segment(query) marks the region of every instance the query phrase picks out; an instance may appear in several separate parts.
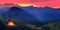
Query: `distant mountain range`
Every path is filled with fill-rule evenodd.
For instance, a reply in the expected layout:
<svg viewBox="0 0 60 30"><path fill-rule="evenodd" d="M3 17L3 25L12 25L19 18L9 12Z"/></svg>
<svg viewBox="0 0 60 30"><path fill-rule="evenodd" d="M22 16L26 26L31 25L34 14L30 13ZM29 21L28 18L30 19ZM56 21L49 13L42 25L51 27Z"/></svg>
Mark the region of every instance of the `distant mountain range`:
<svg viewBox="0 0 60 30"><path fill-rule="evenodd" d="M47 7L42 8L42 7L39 8L31 6L29 7L25 7L21 9L23 9L29 13L29 14L33 16L39 20L43 23L44 22L45 23L49 22L60 21L60 8L56 8L55 10L55 8Z"/></svg>
<svg viewBox="0 0 60 30"><path fill-rule="evenodd" d="M14 6L10 8L9 7L7 12L6 10L3 14L4 17L9 18L17 18L25 21L26 22L31 22L38 23L36 22L47 23L56 21L60 21L60 8L54 9L56 8L44 7L45 8L39 7L39 8L31 6L27 7L22 7L17 5L17 6L18 7Z"/></svg>

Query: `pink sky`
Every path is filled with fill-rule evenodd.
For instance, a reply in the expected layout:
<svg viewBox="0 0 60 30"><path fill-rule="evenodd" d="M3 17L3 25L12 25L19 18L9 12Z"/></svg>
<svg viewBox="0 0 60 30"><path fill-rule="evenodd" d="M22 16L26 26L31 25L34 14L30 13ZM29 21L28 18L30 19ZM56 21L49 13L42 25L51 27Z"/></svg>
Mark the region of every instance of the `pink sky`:
<svg viewBox="0 0 60 30"><path fill-rule="evenodd" d="M60 8L60 0L0 0L0 3L25 3L35 5L39 7L40 7L43 6L41 7L47 6L56 8Z"/></svg>

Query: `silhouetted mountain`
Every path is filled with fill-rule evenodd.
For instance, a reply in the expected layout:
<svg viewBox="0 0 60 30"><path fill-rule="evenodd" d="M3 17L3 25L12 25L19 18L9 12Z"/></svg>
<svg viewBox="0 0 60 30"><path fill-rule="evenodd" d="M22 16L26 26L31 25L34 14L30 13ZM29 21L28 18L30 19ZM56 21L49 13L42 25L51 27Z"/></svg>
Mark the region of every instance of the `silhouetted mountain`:
<svg viewBox="0 0 60 30"><path fill-rule="evenodd" d="M42 7L38 8L34 7L30 6L32 7L25 7L21 9L23 9L29 13L31 15L40 20L40 22L45 23L51 22L60 21L60 8L55 8L57 9L49 7L45 6L47 7Z"/></svg>
<svg viewBox="0 0 60 30"><path fill-rule="evenodd" d="M23 18L24 21L27 21L28 20L28 22L31 21L31 19L35 19L35 20L32 20L32 22L35 21L37 19L37 22L39 20L39 22L42 22L43 23L53 22L53 21L60 21L60 8L56 9L55 8L51 8L51 7L40 7L41 8L33 7L33 6L29 6L29 7L20 7L20 8L16 7L15 8L13 7L9 9L9 11L4 14L4 16L8 18L9 17L9 18L17 18L18 17L19 20L21 18L22 19ZM24 20L25 18L26 20ZM7 15L9 15L7 16ZM12 14L12 15L11 15ZM31 17L32 17L32 18Z"/></svg>
<svg viewBox="0 0 60 30"><path fill-rule="evenodd" d="M21 8L17 7L15 7L15 6L11 8L3 14L3 18L6 18L3 20L8 19L8 22L11 17L12 19L15 18L20 20L20 24L22 20L23 22L24 20L24 24L25 23L38 24L41 23L45 24L48 23L56 22L60 21L60 8L56 9L48 7L41 8L40 6L40 8L32 7L33 6L27 7L19 7ZM24 29L24 27L23 26L25 25L23 25L18 27L12 28L14 29L18 28L20 30L20 28ZM43 27L44 29L44 30L49 28ZM36 25L39 26L41 25ZM13 19L12 21L14 21ZM18 21L18 20L17 19L17 21ZM27 26L28 26L28 25L27 24Z"/></svg>
<svg viewBox="0 0 60 30"><path fill-rule="evenodd" d="M3 16L5 19L14 18L21 20L19 21L24 21L26 23L32 23L36 24L40 23L40 21L32 16L24 10L20 8L13 6L15 7L10 8L8 11L3 14ZM17 19L17 21L18 21L18 20Z"/></svg>

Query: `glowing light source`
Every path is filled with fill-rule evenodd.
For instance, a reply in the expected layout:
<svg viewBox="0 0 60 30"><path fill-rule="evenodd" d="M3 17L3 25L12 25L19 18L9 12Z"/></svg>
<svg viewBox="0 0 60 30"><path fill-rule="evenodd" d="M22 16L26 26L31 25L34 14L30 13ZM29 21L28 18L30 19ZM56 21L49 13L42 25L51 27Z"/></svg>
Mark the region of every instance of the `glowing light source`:
<svg viewBox="0 0 60 30"><path fill-rule="evenodd" d="M18 4L19 6L24 7L31 6L31 4L27 4L23 3L24 4Z"/></svg>
<svg viewBox="0 0 60 30"><path fill-rule="evenodd" d="M12 22L8 22L7 26L8 25L10 27L14 26L16 25Z"/></svg>

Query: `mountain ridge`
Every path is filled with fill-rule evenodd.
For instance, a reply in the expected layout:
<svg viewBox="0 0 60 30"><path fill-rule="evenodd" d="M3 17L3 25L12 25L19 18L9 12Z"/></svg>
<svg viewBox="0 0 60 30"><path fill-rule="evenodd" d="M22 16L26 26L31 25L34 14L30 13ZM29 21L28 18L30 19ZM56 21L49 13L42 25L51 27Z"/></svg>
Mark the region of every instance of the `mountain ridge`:
<svg viewBox="0 0 60 30"><path fill-rule="evenodd" d="M29 6L29 7L19 7L18 5L17 7L19 7L18 9L20 8L20 9L24 9L22 10L23 11L27 12L27 14L28 14L34 17L35 18L40 21L40 22L45 23L45 22L47 23L52 21L56 21L56 20L59 21L60 18L60 8L59 9L54 9L55 8L45 7L45 8L41 8L41 7L40 8L34 7L33 6ZM17 14L18 14L17 11L15 10L16 8L13 11L16 11ZM21 10L18 10L18 12L21 11ZM59 17L59 18L56 18ZM20 12L20 13L22 13ZM9 10L8 10L9 11ZM11 11L12 11L12 10Z"/></svg>

